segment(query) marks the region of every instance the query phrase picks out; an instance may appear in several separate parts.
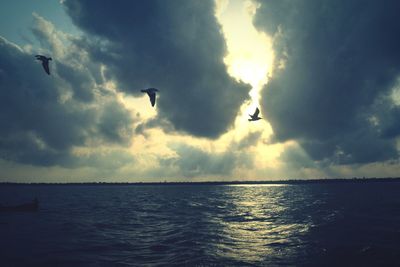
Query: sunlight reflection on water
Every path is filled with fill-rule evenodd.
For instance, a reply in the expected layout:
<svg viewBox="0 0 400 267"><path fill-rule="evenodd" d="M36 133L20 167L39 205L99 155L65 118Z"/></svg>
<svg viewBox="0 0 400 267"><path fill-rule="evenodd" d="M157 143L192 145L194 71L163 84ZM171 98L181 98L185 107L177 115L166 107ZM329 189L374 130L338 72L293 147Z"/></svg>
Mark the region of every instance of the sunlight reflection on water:
<svg viewBox="0 0 400 267"><path fill-rule="evenodd" d="M269 258L274 258L280 255L285 255L289 258L293 258L297 252L296 247L299 244L300 236L306 234L312 222L307 221L299 223L289 223L285 218L287 211L291 209L292 201L286 202L287 196L280 191L276 192L271 188L285 186L289 186L285 184L246 184L244 185L229 185L233 187L242 187L242 190L227 190L222 198L226 201L226 212L224 217L219 220L220 226L222 230L221 241L215 248L215 253L220 257L224 257L237 262L246 259L249 263L264 262ZM272 190L266 190L269 186Z"/></svg>
<svg viewBox="0 0 400 267"><path fill-rule="evenodd" d="M291 184L230 184L226 185L222 185L224 186L241 187L268 187L285 186L291 186Z"/></svg>

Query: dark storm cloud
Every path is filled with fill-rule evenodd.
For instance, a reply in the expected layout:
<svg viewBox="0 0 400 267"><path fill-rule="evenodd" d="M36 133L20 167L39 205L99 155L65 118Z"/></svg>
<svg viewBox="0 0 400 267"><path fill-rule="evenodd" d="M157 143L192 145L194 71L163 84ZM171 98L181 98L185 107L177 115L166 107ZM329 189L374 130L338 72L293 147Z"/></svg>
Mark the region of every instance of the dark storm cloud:
<svg viewBox="0 0 400 267"><path fill-rule="evenodd" d="M251 146L255 146L259 140L262 134L262 131L256 131L258 132L254 132L250 133L237 144L237 148L239 149L243 149Z"/></svg>
<svg viewBox="0 0 400 267"><path fill-rule="evenodd" d="M253 132L255 133L250 133L238 142L231 142L225 151L219 152L209 152L197 147L196 147L182 143L173 143L168 146L178 155L175 157L159 159L160 165L166 167L174 167L178 168L180 174L186 177L204 177L216 175L225 176L231 175L236 168L253 168L253 155L245 150L249 147L256 145L261 135L261 132Z"/></svg>
<svg viewBox="0 0 400 267"><path fill-rule="evenodd" d="M132 126L132 119L129 112L123 107L118 103L114 101L105 105L100 112L100 115L98 125L99 132L103 135L104 139L111 143L123 143L128 144L132 135L133 131Z"/></svg>
<svg viewBox="0 0 400 267"><path fill-rule="evenodd" d="M148 136L146 132L147 129L155 128L159 127L162 128L165 133L174 134L179 134L175 130L173 126L169 121L163 118L157 117L144 121L146 122L140 123L136 126L135 131L136 134L140 134L146 137Z"/></svg>
<svg viewBox="0 0 400 267"><path fill-rule="evenodd" d="M302 151L303 150L296 147L289 147L280 155L279 159L284 162L288 164L287 168L291 170L299 171L302 168L314 168L319 167Z"/></svg>
<svg viewBox="0 0 400 267"><path fill-rule="evenodd" d="M375 100L373 107L375 111L375 121L376 122L372 121L382 137L387 138L394 138L400 135L400 103L394 104L395 102L392 96L393 95L393 91L397 91L398 97L400 96L400 79L398 79L394 89L397 89L390 92Z"/></svg>
<svg viewBox="0 0 400 267"><path fill-rule="evenodd" d="M102 172L108 171L112 173L116 171L119 168L125 166L129 164L135 164L135 158L129 153L125 151L121 150L111 150L106 152L98 152L85 155L76 156L74 157L70 157L67 166L78 166L91 167L101 171Z"/></svg>
<svg viewBox="0 0 400 267"><path fill-rule="evenodd" d="M260 1L261 6L257 11L255 22L257 27L274 37L274 48L276 55L275 73L263 91L262 100L264 116L272 123L276 141L297 140L313 160L327 160L338 164L365 163L389 160L398 157L395 140L400 131L399 108L393 105L389 95L399 75L400 65L400 31L398 13L400 6L398 1L353 0L325 1L316 0L298 1Z"/></svg>
<svg viewBox="0 0 400 267"><path fill-rule="evenodd" d="M161 165L167 167L176 167L179 169L179 173L186 177L205 177L215 175L219 175L223 176L230 175L236 167L242 167L244 166L251 167L253 162L250 156L246 152L238 151L233 147L225 152L215 153L210 153L194 146L183 144L174 144L170 147L177 153L177 157L163 159L159 160Z"/></svg>
<svg viewBox="0 0 400 267"><path fill-rule="evenodd" d="M113 78L118 84L118 88L126 93L138 96L141 88L154 87L161 89L157 103L159 116L170 121L176 130L190 133L197 136L215 138L225 132L232 124L241 104L248 96L249 86L237 82L227 75L223 60L226 50L222 33L214 15L214 0L190 1L186 0L164 1L122 1L117 3L110 1L86 1L66 0L64 5L75 24L89 35L77 41L89 51L92 59L106 65L106 78Z"/></svg>
<svg viewBox="0 0 400 267"><path fill-rule="evenodd" d="M73 74L68 80L62 81L56 72L49 76L45 74L39 62L35 61L34 57L0 36L0 157L7 160L27 164L46 166L59 165L69 167L83 166L72 152L73 147L86 146L88 142L96 141L101 144L107 143L128 144L129 140L130 129L132 122L128 111L121 107L115 99L109 98L103 99L104 105L98 105L90 101L94 97L82 97L89 94L80 92L76 89L73 95L78 97L67 97L69 91L65 87L73 88L80 88L82 81L89 81L94 79L90 77L83 77ZM70 64L67 58L65 63L57 63L58 59L54 58L51 68L58 64ZM83 99L90 103L82 103ZM67 71L74 73L71 69Z"/></svg>
<svg viewBox="0 0 400 267"><path fill-rule="evenodd" d="M70 86L71 91L74 93L74 98L78 100L86 102L90 102L94 100L94 96L93 89L95 86L94 80L90 74L85 70L80 69L76 70L77 66L72 66L61 62L57 62L57 74L64 79ZM74 81L73 87L69 82L70 81Z"/></svg>

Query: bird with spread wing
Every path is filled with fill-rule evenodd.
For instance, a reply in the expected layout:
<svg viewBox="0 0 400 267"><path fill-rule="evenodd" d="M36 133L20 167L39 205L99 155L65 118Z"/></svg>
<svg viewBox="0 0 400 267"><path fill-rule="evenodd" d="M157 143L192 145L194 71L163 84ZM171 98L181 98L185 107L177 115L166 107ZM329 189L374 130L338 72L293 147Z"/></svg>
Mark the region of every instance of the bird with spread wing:
<svg viewBox="0 0 400 267"><path fill-rule="evenodd" d="M262 119L262 118L258 116L260 111L259 112L259 108L257 107L253 115L249 114L250 118L249 117L248 121L256 121Z"/></svg>
<svg viewBox="0 0 400 267"><path fill-rule="evenodd" d="M51 57L47 57L42 55L35 55L36 59L42 62L42 65L45 71L48 75L50 75L49 62L49 61L53 59Z"/></svg>
<svg viewBox="0 0 400 267"><path fill-rule="evenodd" d="M148 88L146 89L142 89L141 92L146 93L147 93L150 99L151 105L154 107L156 100L156 92L160 91L159 90L155 88Z"/></svg>

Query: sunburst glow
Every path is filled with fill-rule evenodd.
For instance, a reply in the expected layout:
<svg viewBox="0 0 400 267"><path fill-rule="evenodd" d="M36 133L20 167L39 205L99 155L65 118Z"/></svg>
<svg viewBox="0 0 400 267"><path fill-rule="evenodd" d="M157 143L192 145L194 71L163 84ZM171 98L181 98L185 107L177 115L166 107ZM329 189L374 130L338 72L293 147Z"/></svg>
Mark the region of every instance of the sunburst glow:
<svg viewBox="0 0 400 267"><path fill-rule="evenodd" d="M247 118L248 114L254 112L254 109L260 105L260 91L267 81L268 74L271 72L273 57L272 47L270 38L264 34L257 31L254 27L252 21L258 5L251 1L225 0L217 0L217 10L216 14L218 19L222 26L227 45L228 53L224 60L230 75L252 86L250 93L251 103L247 103L241 109L243 117Z"/></svg>

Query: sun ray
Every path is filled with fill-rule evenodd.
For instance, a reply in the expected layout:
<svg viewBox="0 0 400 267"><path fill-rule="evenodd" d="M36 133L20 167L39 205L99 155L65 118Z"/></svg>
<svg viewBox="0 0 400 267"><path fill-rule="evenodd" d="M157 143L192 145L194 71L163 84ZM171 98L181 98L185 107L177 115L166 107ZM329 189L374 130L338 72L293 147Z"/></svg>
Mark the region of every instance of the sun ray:
<svg viewBox="0 0 400 267"><path fill-rule="evenodd" d="M267 82L268 75L271 71L273 59L272 43L270 38L263 33L257 31L252 22L258 5L252 1L230 0L216 0L216 16L222 27L227 46L227 55L224 59L229 74L235 78L251 85L252 89L249 93L250 99L242 105L240 114L236 120L235 125L237 130L243 129L244 123L247 123L248 114L253 113L256 107L260 107L260 94L263 87ZM257 130L266 129L270 132L270 126L266 120L255 123Z"/></svg>

